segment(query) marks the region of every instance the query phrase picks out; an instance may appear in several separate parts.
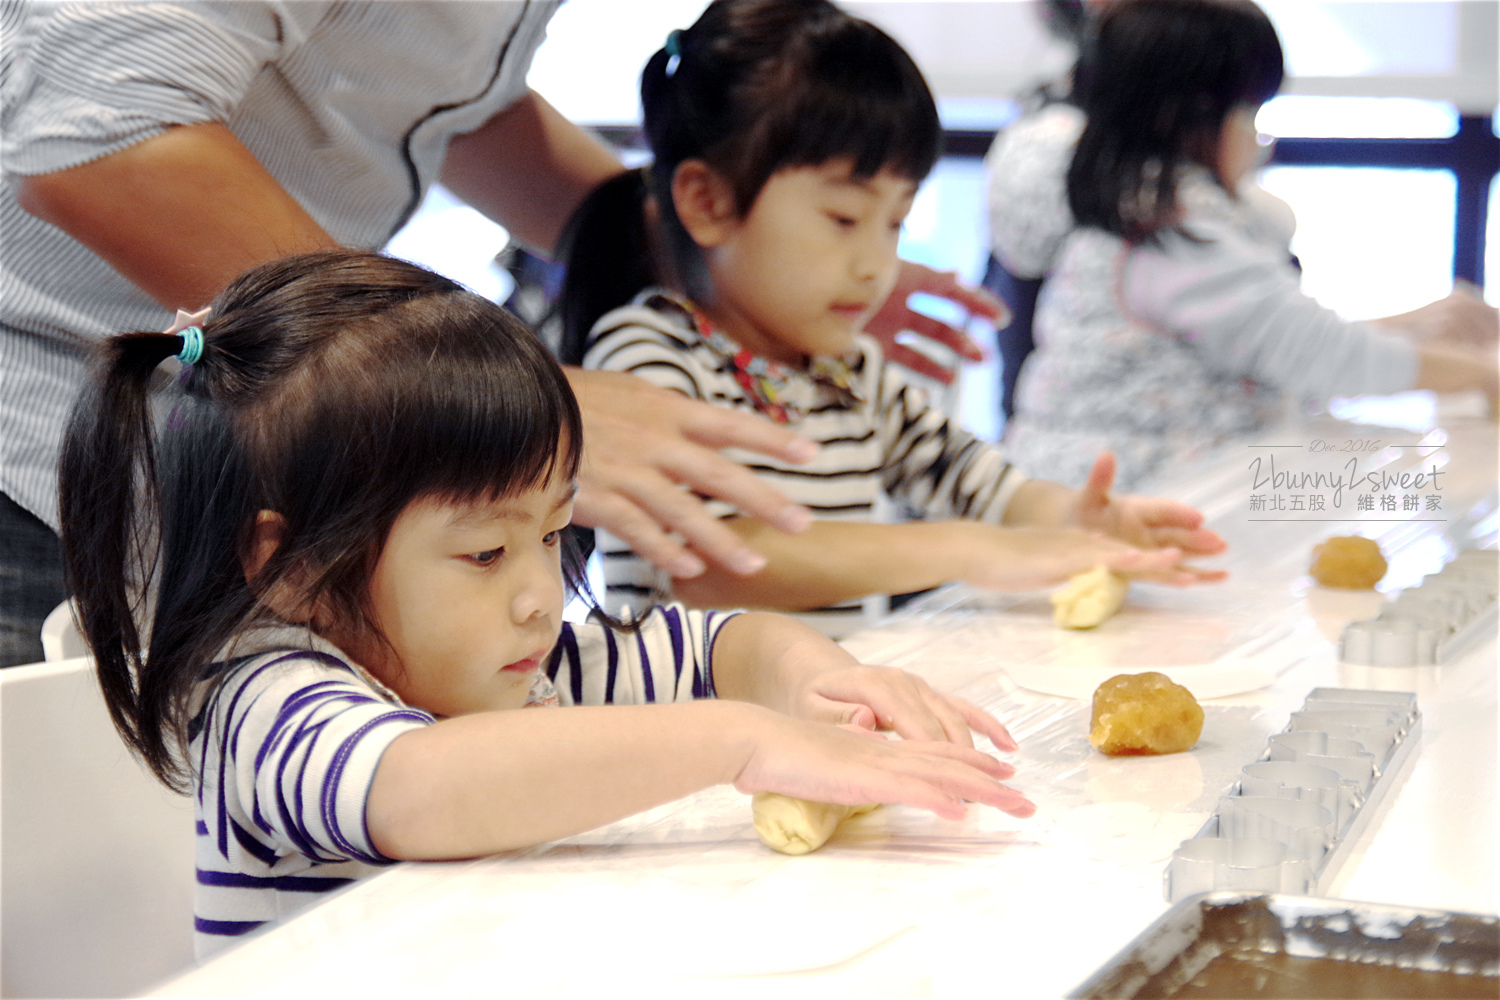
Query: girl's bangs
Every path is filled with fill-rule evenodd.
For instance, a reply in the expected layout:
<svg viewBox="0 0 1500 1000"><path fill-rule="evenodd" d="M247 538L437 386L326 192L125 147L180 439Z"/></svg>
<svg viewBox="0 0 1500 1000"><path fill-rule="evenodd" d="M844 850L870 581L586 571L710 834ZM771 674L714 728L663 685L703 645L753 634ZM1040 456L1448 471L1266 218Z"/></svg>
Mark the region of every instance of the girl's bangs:
<svg viewBox="0 0 1500 1000"><path fill-rule="evenodd" d="M297 390L279 400L284 416L270 418L259 467L285 470L271 502L306 512L309 525L344 519L339 511L376 513L373 523L381 523L421 496L440 496L462 502L511 496L545 484L553 475L576 476L582 448L581 417L565 376L535 335L497 306L466 291L417 301L366 323L366 329L342 336L340 346L313 365Z"/></svg>
<svg viewBox="0 0 1500 1000"><path fill-rule="evenodd" d="M801 105L792 108L785 126L790 135L783 165L809 165L843 157L853 158L855 176L870 177L885 169L919 183L929 174L940 153L941 131L930 94L905 88L886 93L857 90L845 92L825 84L811 88Z"/></svg>
<svg viewBox="0 0 1500 1000"><path fill-rule="evenodd" d="M409 414L387 423L388 475L402 480L401 465L411 469L410 496L439 495L463 502L500 499L543 487L557 475L569 480L576 477L582 450L581 417L565 376L532 332L515 323L480 325L454 338L454 350L434 352L412 366L414 378L401 378L399 366L393 366L397 379L392 392L393 411Z"/></svg>
<svg viewBox="0 0 1500 1000"><path fill-rule="evenodd" d="M853 21L831 38L810 39L808 55L780 68L774 79L751 86L760 91L745 138L728 151L728 173L739 178L735 188L746 211L767 179L778 170L789 167L815 165L842 158L851 158L855 177L870 177L885 169L918 183L926 178L940 155L942 132L933 97L918 68L893 40L869 23Z"/></svg>

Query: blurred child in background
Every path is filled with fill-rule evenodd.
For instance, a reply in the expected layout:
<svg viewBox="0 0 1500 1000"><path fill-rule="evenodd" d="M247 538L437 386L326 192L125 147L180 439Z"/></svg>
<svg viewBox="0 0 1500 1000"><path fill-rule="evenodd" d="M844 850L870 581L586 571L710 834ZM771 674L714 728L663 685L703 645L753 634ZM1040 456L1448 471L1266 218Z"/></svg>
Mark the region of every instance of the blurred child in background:
<svg viewBox="0 0 1500 1000"><path fill-rule="evenodd" d="M1117 455L1121 484L1129 486L1174 462L1189 460L1234 437L1261 431L1284 417L1288 403L1308 397L1391 393L1416 388L1495 391L1496 312L1464 291L1409 314L1372 323L1346 322L1302 293L1288 246L1293 224L1281 203L1246 193L1248 176L1259 163L1255 113L1281 87L1282 50L1269 18L1250 0L1120 0L1105 7L1082 56L1074 95L1081 111L1053 124L1064 149L1069 129L1079 135L1065 182L1073 227L1056 233L1013 216L1000 222L1051 262L1035 315L1036 349L1023 367L1005 440L1008 454L1024 472L1076 485L1088 481L1091 456L1105 448Z"/></svg>
<svg viewBox="0 0 1500 1000"><path fill-rule="evenodd" d="M1101 563L1128 574L1180 585L1216 576L1182 566L1182 558L1223 548L1195 511L1177 503L1110 496L1113 460L1101 455L1082 491L1021 476L998 450L949 422L918 388L904 383L861 329L895 281L899 232L919 184L937 159L940 129L932 95L909 56L883 32L822 0L720 0L652 57L641 76L645 129L655 159L649 168L607 183L581 208L570 236L564 303L564 358L595 368L630 372L696 399L762 412L820 443L820 457L802 468L741 454L744 462L818 515L808 534L782 540L758 521L722 507L730 522L769 562L762 572L739 579L713 571L675 586L676 595L698 606L754 606L818 612L826 627L844 627L862 595L916 590L954 579L1006 590L1046 586ZM611 603L649 604L665 583L616 539L602 540ZM919 523L870 524L877 497L882 491L925 516Z"/></svg>

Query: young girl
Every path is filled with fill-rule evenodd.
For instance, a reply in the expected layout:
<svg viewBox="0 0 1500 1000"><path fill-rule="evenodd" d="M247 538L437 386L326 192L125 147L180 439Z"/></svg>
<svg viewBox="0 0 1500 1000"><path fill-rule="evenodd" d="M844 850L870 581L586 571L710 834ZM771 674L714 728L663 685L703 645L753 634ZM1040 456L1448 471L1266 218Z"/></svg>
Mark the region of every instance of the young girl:
<svg viewBox="0 0 1500 1000"><path fill-rule="evenodd" d="M1072 484L1088 475L1087 455L1103 447L1114 451L1127 486L1172 462L1188 460L1233 437L1257 432L1284 418L1288 403L1311 397L1390 393L1415 388L1495 391L1495 311L1463 292L1414 313L1378 321L1398 329L1433 327L1443 335L1424 344L1366 323L1346 323L1302 293L1288 247L1292 225L1274 218L1247 179L1260 160L1254 115L1282 84L1282 53L1274 28L1260 8L1245 0L1124 0L1106 8L1082 57L1075 92L1082 113L1035 138L1030 164L1045 166L1060 144L1067 167L1065 226L1036 225L1039 184L1002 183L1012 201L996 226L1022 258L1043 250L1050 270L1036 316L1037 349L1021 371L1015 416L1006 431L1007 452L1023 470ZM1488 343L1487 360L1475 349Z"/></svg>
<svg viewBox="0 0 1500 1000"><path fill-rule="evenodd" d="M742 579L715 572L676 585L676 595L694 604L812 610L845 626L862 595L916 590L957 578L998 589L1046 586L1097 564L1178 584L1213 576L1178 566L1184 552L1211 553L1223 547L1195 512L1179 504L1109 498L1110 460L1103 457L1088 489L1078 492L1019 475L997 450L948 422L920 389L905 384L860 329L895 280L899 228L937 155L940 131L932 96L912 60L885 33L821 0L717 0L688 30L674 33L643 71L641 90L653 164L601 187L575 217L564 303L565 353L590 367L631 372L692 397L767 414L822 444L818 459L804 467L740 457L819 516L810 532L789 538L746 516L730 523L769 560L763 572ZM602 542L611 600L647 604L663 581L607 535ZM877 495L883 491L927 520L903 524L870 524ZM643 199L656 223L641 224ZM1108 530L1115 540L1080 529Z"/></svg>
<svg viewBox="0 0 1500 1000"><path fill-rule="evenodd" d="M207 319L165 334L133 333L108 340L66 439L60 485L65 564L110 711L125 740L168 786L197 792L197 929L200 954L392 860L470 857L567 836L717 783L841 803L903 802L955 817L966 799L1028 816L1035 807L999 782L1014 770L971 748L970 725L1006 750L1016 746L996 719L895 669L863 667L813 630L781 616L653 609L621 636L601 624L565 625L562 547L581 448L579 411L562 372L532 334L500 308L410 263L344 250L260 266L227 288ZM175 354L184 364L152 425L157 366ZM828 724L894 728L906 743ZM601 706L529 713L513 708L554 705Z"/></svg>

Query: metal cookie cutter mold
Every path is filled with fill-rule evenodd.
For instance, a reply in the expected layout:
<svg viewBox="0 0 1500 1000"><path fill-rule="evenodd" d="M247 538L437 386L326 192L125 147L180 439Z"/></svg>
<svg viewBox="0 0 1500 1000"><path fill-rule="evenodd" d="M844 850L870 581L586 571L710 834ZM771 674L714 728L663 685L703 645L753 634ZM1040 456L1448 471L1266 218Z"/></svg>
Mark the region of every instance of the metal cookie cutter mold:
<svg viewBox="0 0 1500 1000"><path fill-rule="evenodd" d="M1373 818L1418 742L1422 722L1413 693L1336 688L1314 688L1283 732L1271 735L1260 758L1244 767L1239 781L1220 800L1217 810L1193 838L1180 844L1164 873L1164 896L1171 901L1214 890L1260 891L1305 894L1326 892L1354 843Z"/></svg>
<svg viewBox="0 0 1500 1000"><path fill-rule="evenodd" d="M1462 551L1438 573L1426 576L1419 586L1405 590L1375 618L1346 625L1339 644L1339 658L1346 663L1384 667L1421 666L1451 662L1477 639L1494 632L1497 619L1497 595L1500 591L1500 552L1492 549Z"/></svg>

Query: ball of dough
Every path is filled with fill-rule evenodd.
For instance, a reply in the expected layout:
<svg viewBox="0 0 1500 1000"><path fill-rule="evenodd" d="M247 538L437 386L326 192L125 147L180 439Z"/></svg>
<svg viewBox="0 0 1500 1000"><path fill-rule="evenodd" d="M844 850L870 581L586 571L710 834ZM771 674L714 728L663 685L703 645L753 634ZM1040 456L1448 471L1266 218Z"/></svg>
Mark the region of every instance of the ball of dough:
<svg viewBox="0 0 1500 1000"><path fill-rule="evenodd" d="M763 791L752 796L752 811L755 830L764 844L781 853L792 855L806 854L819 848L831 838L839 823L848 818L873 811L879 804L851 806L815 802Z"/></svg>
<svg viewBox="0 0 1500 1000"><path fill-rule="evenodd" d="M1182 752L1193 748L1201 734L1205 715L1191 692L1159 672L1117 675L1103 682L1094 693L1090 743L1108 756L1152 755Z"/></svg>
<svg viewBox="0 0 1500 1000"><path fill-rule="evenodd" d="M1082 629L1095 627L1114 615L1122 607L1129 585L1125 578L1101 565L1090 571L1075 576L1066 584L1051 595L1055 623L1065 628Z"/></svg>
<svg viewBox="0 0 1500 1000"><path fill-rule="evenodd" d="M1319 584L1328 587L1348 589L1372 589L1385 575L1388 565L1377 543L1372 539L1356 536L1335 536L1314 547L1310 573Z"/></svg>

